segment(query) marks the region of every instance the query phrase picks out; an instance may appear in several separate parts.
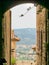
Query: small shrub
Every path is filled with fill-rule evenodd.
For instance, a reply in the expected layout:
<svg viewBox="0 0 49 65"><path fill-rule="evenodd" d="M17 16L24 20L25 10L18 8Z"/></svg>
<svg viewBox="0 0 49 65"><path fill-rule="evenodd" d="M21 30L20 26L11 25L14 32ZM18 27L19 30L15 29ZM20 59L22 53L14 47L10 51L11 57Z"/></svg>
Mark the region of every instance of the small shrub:
<svg viewBox="0 0 49 65"><path fill-rule="evenodd" d="M49 43L45 43L46 51L49 52Z"/></svg>
<svg viewBox="0 0 49 65"><path fill-rule="evenodd" d="M14 65L16 61L16 58L11 58L11 64Z"/></svg>
<svg viewBox="0 0 49 65"><path fill-rule="evenodd" d="M8 65L5 63L3 63L3 65Z"/></svg>

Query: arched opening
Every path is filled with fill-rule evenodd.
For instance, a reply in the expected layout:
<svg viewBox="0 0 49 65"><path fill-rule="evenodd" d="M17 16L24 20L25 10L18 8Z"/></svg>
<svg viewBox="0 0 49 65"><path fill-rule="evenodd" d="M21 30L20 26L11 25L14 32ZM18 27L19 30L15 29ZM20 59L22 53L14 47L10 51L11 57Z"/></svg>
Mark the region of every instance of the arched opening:
<svg viewBox="0 0 49 65"><path fill-rule="evenodd" d="M40 45L45 42L46 39L45 39L46 38L45 36L46 34L45 31L46 31L46 22L47 20L44 19L47 19L46 17L48 16L46 16L47 14L46 12L48 11L46 10L47 9L41 6L41 5L38 5L37 9L38 11L37 12L38 15L37 15L38 20L37 20L38 22L37 22L38 24L37 24L37 32L38 33L37 36L38 36L38 43L40 43L40 44L37 44L37 46L38 48L37 48L38 53L37 53L39 57L39 59L41 59L41 60L39 60L39 64L37 64L38 65L41 64L42 65L43 62L45 62L45 60L44 60L46 57L40 53L41 51L39 51L39 49L41 50L41 47L42 47L42 52L45 54L45 51L44 50L45 50L45 48L43 48L44 45ZM10 59L11 56L10 56L10 52L11 52L11 46L10 46L10 42L7 42L7 41L10 41L10 36L11 34L10 34L11 29L10 29L10 25L11 25L10 22L9 22L10 20L9 20L10 18L8 19L8 16L11 14L8 14L8 16L7 16L7 13L5 12L6 11L5 9L9 9L10 7L13 7L13 6L9 6L9 8L8 8L8 6L7 7L5 6L5 9L3 8L5 11L4 11L5 13L4 13L5 15L4 16L5 16L5 18L3 18L3 21L5 21L3 24L4 26L3 25L4 33L3 33L4 35L3 35L3 38L4 38L4 43L6 43L6 44L4 44L7 50L5 50L5 52L7 56L6 56L7 64L10 65L11 62L11 59ZM4 3L5 5L9 5ZM44 23L41 23L41 22L44 22ZM44 17L43 19L41 18ZM8 24L7 22L9 22ZM43 35L43 33L45 34ZM44 59L42 57L44 57ZM42 20L44 20L42 21ZM39 22L40 21L40 23ZM45 30L43 31L43 30ZM41 41L43 41L41 42ZM9 52L7 53L7 52ZM42 61L42 63L41 62ZM23 2L22 2L23 3ZM18 3L17 4L18 4ZM20 3L19 3L20 4ZM44 14L44 15L43 15ZM23 16L23 15L22 16ZM43 16L42 16L43 15ZM5 22L6 22L6 23ZM40 24L41 24L41 25ZM42 31L42 32L41 31ZM4 48L5 49L5 48ZM41 55L40 54L41 54ZM4 56L4 55L3 55ZM41 55L42 55L42 56ZM10 57L9 57L10 56ZM9 58L8 57L9 57ZM45 65L45 64L44 64Z"/></svg>

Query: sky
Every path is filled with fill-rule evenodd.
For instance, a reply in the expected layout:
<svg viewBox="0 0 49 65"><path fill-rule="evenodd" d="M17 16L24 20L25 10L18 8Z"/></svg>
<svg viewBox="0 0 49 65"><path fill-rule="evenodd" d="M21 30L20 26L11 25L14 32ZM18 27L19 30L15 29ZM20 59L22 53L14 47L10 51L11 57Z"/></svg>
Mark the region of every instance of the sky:
<svg viewBox="0 0 49 65"><path fill-rule="evenodd" d="M14 7L10 9L11 11L11 28L14 29L27 28L36 28L36 6L35 8L34 4L30 3L25 3L27 4L21 4ZM30 6L31 8L29 11L27 10ZM22 13L24 16L21 16Z"/></svg>

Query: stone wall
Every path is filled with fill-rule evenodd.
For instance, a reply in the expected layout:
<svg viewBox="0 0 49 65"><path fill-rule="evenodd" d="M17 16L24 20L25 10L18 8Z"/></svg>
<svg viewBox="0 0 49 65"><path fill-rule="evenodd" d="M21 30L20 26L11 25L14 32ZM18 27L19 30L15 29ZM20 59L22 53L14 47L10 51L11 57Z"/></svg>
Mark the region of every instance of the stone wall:
<svg viewBox="0 0 49 65"><path fill-rule="evenodd" d="M47 12L46 8L45 8L42 6L41 5L37 5L37 9L35 10L37 10L36 15L37 13L37 21L36 25L37 31L37 56L38 60L37 61L37 65L46 65L46 50L45 46L46 40L46 17L47 13L46 15Z"/></svg>
<svg viewBox="0 0 49 65"><path fill-rule="evenodd" d="M7 61L7 65L8 65L12 64L10 63L11 57L11 23L10 25L11 21L11 13L9 9L8 11L4 13L2 23L2 28L3 26L2 32L2 36L4 40L3 43L3 56L6 60Z"/></svg>

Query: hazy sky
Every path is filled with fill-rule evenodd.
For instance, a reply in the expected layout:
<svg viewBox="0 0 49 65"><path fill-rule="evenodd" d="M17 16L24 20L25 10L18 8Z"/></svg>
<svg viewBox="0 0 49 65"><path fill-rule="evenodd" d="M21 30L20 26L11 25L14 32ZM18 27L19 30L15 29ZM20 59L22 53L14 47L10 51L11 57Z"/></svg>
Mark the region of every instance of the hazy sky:
<svg viewBox="0 0 49 65"><path fill-rule="evenodd" d="M17 29L17 28L36 28L36 7L33 4L30 3L30 4L27 3L27 4L21 4L21 5L17 5L17 6L15 6L15 7L11 8L11 12L12 14L11 14L11 27L12 27L12 29ZM32 7L29 11L27 12L27 8ZM24 16L21 17L21 14L24 14ZM27 12L27 13L26 12ZM26 14L25 13L26 13Z"/></svg>

